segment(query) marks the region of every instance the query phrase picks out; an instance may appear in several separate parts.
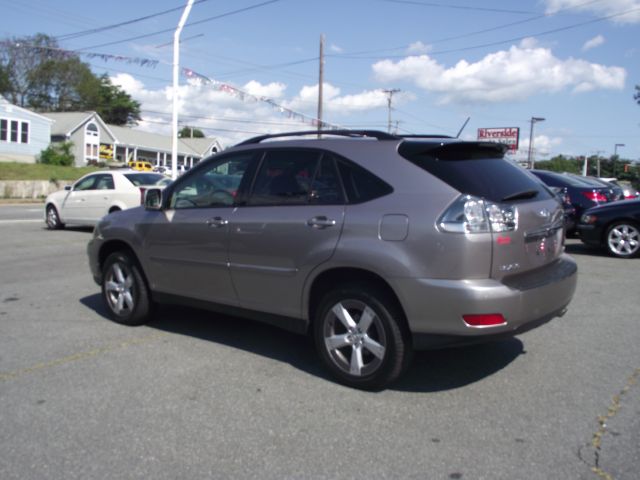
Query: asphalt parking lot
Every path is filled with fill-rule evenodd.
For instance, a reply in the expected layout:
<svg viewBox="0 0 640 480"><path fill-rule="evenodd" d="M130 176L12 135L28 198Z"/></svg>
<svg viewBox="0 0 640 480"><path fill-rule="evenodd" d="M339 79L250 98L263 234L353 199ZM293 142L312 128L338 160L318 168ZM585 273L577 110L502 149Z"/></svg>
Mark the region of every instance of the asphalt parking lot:
<svg viewBox="0 0 640 480"><path fill-rule="evenodd" d="M0 205L0 475L1 479L182 478L385 478L445 479L638 479L640 459L640 260L614 260L571 239L566 247L580 265L578 290L566 316L514 339L473 347L418 353L409 371L395 386L379 393L360 392L337 385L326 375L308 339L258 323L184 308L162 308L149 326L128 328L109 321L89 272L85 251L90 229L45 230L39 209Z"/></svg>

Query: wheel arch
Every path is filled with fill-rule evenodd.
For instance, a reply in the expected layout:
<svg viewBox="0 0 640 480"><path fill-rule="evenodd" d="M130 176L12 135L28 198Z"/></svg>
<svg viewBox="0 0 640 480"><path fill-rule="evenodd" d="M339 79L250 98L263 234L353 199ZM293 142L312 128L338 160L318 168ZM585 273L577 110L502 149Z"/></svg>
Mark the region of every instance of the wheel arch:
<svg viewBox="0 0 640 480"><path fill-rule="evenodd" d="M305 308L310 326L312 325L315 319L314 312L318 306L324 294L337 286L341 284L347 284L360 283L370 285L375 289L387 295L388 299L392 301L401 313L401 318L397 319L402 325L405 331L410 335L410 331L406 315L399 298L390 284L379 275L371 271L359 268L347 267L337 267L322 272L318 276L314 278L307 295Z"/></svg>

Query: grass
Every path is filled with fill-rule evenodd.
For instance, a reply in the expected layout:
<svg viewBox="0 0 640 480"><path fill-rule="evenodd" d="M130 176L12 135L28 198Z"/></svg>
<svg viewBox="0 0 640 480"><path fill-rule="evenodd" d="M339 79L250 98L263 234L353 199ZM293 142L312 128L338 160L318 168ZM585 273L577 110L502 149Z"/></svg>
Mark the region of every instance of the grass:
<svg viewBox="0 0 640 480"><path fill-rule="evenodd" d="M98 167L69 167L39 164L29 164L9 162L0 162L0 180L36 180L59 181L74 181L84 175L97 170L102 170Z"/></svg>

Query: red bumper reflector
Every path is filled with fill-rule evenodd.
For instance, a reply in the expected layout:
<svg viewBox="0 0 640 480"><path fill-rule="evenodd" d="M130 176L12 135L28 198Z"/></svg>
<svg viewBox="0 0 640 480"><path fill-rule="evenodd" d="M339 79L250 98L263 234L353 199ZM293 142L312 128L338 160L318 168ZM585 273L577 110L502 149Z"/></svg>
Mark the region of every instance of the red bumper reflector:
<svg viewBox="0 0 640 480"><path fill-rule="evenodd" d="M472 315L463 315L463 319L467 325L476 327L493 326L501 325L506 324L506 321L502 315L503 314L474 314Z"/></svg>

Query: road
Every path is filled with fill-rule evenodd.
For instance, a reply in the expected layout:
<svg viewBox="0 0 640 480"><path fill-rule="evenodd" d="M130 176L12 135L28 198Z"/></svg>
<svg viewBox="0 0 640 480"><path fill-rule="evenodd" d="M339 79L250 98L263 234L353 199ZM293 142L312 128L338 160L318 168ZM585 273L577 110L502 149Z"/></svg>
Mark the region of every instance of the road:
<svg viewBox="0 0 640 480"><path fill-rule="evenodd" d="M308 339L250 321L176 307L160 309L151 325L131 329L109 321L87 266L85 248L92 232L86 229L44 230L44 222L29 222L32 207L1 206L0 211L0 435L0 475L1 479L234 478L276 479L287 478L542 479L637 479L640 468L640 288L640 260L618 260L593 252L572 239L566 247L580 265L578 290L566 316L516 338L492 344L417 354L409 371L395 386L379 393L360 392L336 384L325 374Z"/></svg>

